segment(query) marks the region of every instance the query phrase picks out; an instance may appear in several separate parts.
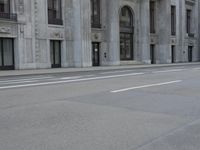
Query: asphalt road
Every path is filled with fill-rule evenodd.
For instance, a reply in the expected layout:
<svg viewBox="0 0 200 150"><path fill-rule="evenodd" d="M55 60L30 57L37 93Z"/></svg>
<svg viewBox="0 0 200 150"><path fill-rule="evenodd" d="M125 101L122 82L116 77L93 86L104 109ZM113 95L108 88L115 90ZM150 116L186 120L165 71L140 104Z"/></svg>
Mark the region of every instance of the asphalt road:
<svg viewBox="0 0 200 150"><path fill-rule="evenodd" d="M0 77L0 150L200 150L200 65L187 66L138 69L124 69L109 71L99 71L36 75L4 77Z"/></svg>

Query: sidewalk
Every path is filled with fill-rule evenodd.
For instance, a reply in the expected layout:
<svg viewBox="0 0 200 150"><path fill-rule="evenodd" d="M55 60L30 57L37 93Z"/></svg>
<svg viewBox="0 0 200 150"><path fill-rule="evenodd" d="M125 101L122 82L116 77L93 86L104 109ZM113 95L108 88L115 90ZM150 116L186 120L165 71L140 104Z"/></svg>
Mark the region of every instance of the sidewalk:
<svg viewBox="0 0 200 150"><path fill-rule="evenodd" d="M128 69L136 69L151 68L168 67L178 67L185 66L200 65L200 62L196 62L194 63L185 63L167 64L157 64L151 65L153 64L141 65L135 65L117 66L106 66L98 67L80 68L62 68L50 69L46 69L28 70L14 70L4 71L0 71L0 77L12 76L29 75L35 75L48 74L65 73L81 72L94 71L106 71L111 70Z"/></svg>

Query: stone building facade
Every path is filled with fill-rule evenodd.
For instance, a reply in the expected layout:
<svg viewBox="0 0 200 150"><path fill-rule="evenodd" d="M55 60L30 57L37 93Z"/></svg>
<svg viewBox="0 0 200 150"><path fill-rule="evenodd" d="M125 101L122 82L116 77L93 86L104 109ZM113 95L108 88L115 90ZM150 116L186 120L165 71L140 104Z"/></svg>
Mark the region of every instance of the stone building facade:
<svg viewBox="0 0 200 150"><path fill-rule="evenodd" d="M155 63L195 62L200 60L200 42L199 38L200 34L200 0L0 0L0 69L32 69L62 67L85 67L128 64Z"/></svg>

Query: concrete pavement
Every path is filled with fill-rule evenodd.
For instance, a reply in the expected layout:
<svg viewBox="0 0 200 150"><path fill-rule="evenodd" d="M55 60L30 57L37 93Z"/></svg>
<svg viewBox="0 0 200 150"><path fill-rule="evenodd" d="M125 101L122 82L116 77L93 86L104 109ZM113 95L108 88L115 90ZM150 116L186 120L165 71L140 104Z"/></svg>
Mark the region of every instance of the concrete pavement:
<svg viewBox="0 0 200 150"><path fill-rule="evenodd" d="M144 65L140 64L136 65L116 66L103 66L99 67L81 68L62 68L46 69L28 70L14 70L4 71L0 71L0 77L7 76L25 75L31 75L48 74L65 73L85 72L94 71L106 71L111 70L128 69L140 69L151 68L168 67L183 66L200 65L200 62L195 62L191 63L183 63L165 64L148 64Z"/></svg>
<svg viewBox="0 0 200 150"><path fill-rule="evenodd" d="M132 69L108 70L81 72L61 73L38 75L18 76L0 77L0 150L81 150L199 150L200 132L200 96L199 92L200 86L200 65L193 65ZM113 93L116 89L120 92Z"/></svg>

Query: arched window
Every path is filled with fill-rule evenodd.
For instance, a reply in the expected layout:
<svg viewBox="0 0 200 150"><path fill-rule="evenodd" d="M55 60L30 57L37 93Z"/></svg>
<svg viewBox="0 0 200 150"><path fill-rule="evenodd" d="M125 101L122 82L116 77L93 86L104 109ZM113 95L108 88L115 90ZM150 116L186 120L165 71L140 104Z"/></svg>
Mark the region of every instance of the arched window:
<svg viewBox="0 0 200 150"><path fill-rule="evenodd" d="M133 22L133 16L132 12L130 8L126 6L125 6L121 9L120 18L120 59L123 60L133 60L133 35L134 31Z"/></svg>

